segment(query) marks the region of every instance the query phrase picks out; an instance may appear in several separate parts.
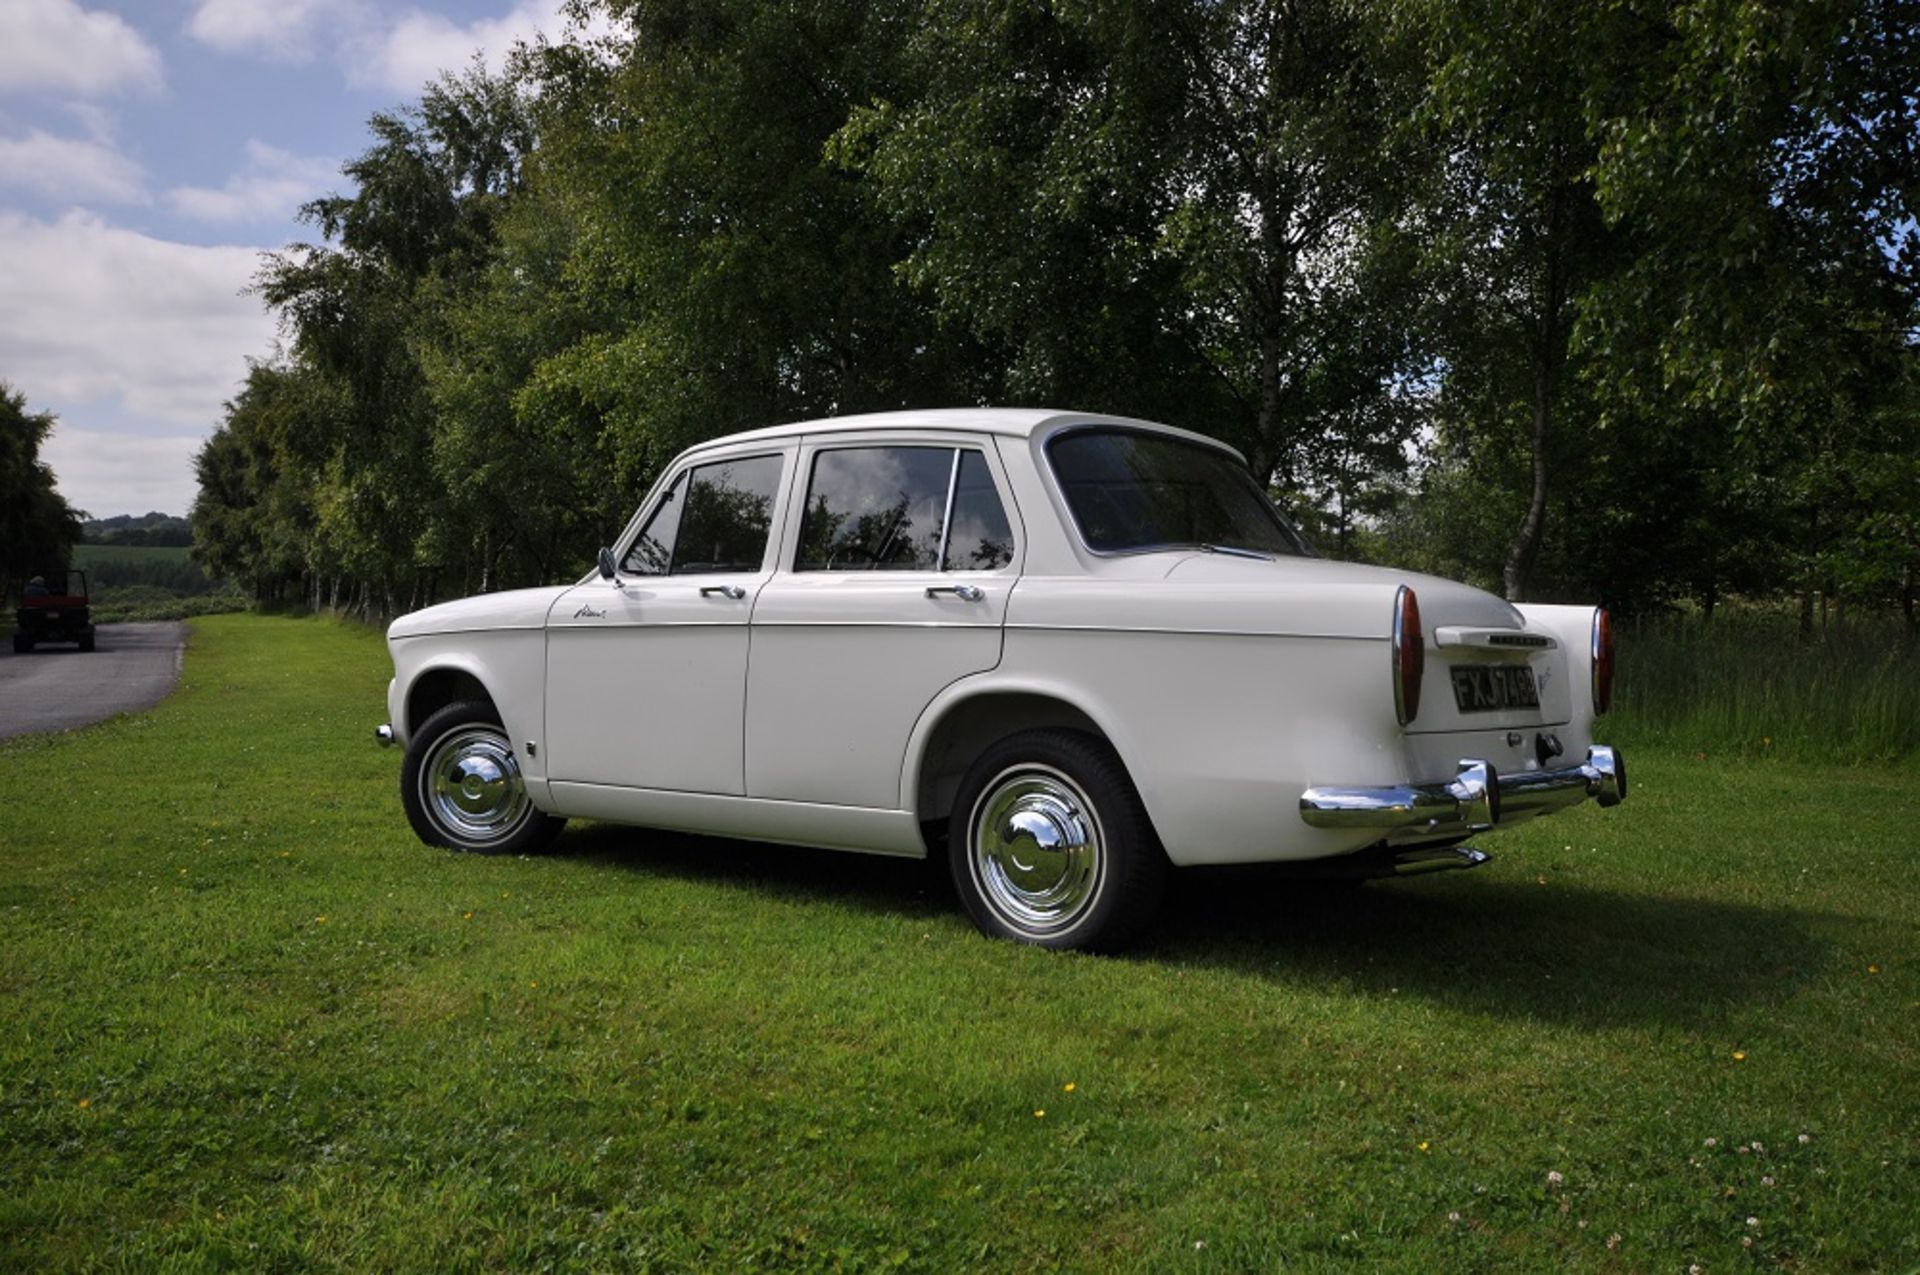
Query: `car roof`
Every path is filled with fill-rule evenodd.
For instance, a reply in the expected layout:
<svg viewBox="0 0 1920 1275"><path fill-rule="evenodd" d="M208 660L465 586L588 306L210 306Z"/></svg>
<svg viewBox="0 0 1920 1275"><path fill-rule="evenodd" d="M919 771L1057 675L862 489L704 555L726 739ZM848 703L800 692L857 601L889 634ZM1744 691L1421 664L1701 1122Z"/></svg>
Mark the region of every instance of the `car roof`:
<svg viewBox="0 0 1920 1275"><path fill-rule="evenodd" d="M1235 450L1218 440L1160 423L1102 414L1041 408L966 407L893 411L831 417L755 429L714 438L689 449L690 453L721 445L791 439L812 434L923 429L960 430L1028 438L1043 427L1058 423L1112 424L1167 433L1231 451Z"/></svg>

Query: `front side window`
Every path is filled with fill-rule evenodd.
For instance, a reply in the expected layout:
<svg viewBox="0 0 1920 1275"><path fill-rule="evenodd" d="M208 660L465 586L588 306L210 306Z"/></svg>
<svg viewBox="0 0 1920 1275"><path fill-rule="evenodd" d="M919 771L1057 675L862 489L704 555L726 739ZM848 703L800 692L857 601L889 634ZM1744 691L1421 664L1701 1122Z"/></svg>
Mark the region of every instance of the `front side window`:
<svg viewBox="0 0 1920 1275"><path fill-rule="evenodd" d="M1013 535L983 455L977 450L927 446L883 446L826 450L816 455L806 499L795 567L796 571L910 571L995 570L1011 562Z"/></svg>
<svg viewBox="0 0 1920 1275"><path fill-rule="evenodd" d="M780 456L761 456L716 462L689 470L669 490L626 556L621 569L627 574L648 576L752 572L762 568L782 464Z"/></svg>
<svg viewBox="0 0 1920 1275"><path fill-rule="evenodd" d="M1131 552L1173 547L1215 547L1283 555L1306 555L1306 544L1281 517L1245 467L1224 451L1183 439L1136 430L1088 429L1060 435L1048 445L1048 454L1061 491L1088 547L1098 552Z"/></svg>

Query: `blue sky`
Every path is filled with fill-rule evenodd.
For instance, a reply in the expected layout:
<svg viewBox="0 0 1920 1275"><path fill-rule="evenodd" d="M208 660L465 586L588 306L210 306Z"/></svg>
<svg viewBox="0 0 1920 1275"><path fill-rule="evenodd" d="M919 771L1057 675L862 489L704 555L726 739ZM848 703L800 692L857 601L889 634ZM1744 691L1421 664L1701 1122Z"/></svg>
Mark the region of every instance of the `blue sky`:
<svg viewBox="0 0 1920 1275"><path fill-rule="evenodd" d="M242 295L262 252L314 236L293 217L301 202L340 187L339 164L365 148L367 116L408 103L441 70L460 68L479 50L496 66L515 40L563 30L558 0L432 0L400 6L352 0L0 0L0 377L61 421L44 453L70 502L96 516L159 510L185 514L194 494L191 459L245 373L247 359L270 353L276 330L256 299Z"/></svg>

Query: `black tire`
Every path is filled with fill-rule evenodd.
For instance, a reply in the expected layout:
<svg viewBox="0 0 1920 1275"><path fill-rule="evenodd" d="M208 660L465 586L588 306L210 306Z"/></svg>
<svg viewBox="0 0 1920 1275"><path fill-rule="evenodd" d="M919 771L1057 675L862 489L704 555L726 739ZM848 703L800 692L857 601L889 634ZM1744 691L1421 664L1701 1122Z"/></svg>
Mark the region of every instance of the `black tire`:
<svg viewBox="0 0 1920 1275"><path fill-rule="evenodd" d="M14 653L19 654L31 653L35 646L33 639L16 633L12 640Z"/></svg>
<svg viewBox="0 0 1920 1275"><path fill-rule="evenodd" d="M96 640L94 635L90 634L79 639L79 650L83 653L90 653L95 651L96 647Z"/></svg>
<svg viewBox="0 0 1920 1275"><path fill-rule="evenodd" d="M495 708L483 699L451 703L428 717L411 736L401 771L401 799L414 832L427 844L467 853L512 854L537 852L549 846L567 821L545 814L533 806L520 779L517 758ZM453 793L452 775L465 763L471 783Z"/></svg>
<svg viewBox="0 0 1920 1275"><path fill-rule="evenodd" d="M1048 948L1111 951L1124 947L1148 925L1162 901L1169 864L1139 797L1118 756L1099 738L1071 730L1041 729L1014 734L990 747L978 758L961 783L952 815L948 858L954 885L970 917L984 934Z"/></svg>

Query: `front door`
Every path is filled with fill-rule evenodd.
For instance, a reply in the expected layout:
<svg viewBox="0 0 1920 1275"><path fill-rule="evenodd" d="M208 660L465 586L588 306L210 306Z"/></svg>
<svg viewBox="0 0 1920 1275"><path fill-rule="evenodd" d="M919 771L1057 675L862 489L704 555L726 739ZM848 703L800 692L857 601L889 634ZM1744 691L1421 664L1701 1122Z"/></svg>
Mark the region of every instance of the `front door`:
<svg viewBox="0 0 1920 1275"><path fill-rule="evenodd" d="M613 581L597 578L564 594L549 612L547 654L547 775L552 781L697 793L744 793L743 730L750 614L769 573L769 544L778 514L786 454L761 452L695 462L672 481L630 545L622 547L619 576Z"/></svg>

